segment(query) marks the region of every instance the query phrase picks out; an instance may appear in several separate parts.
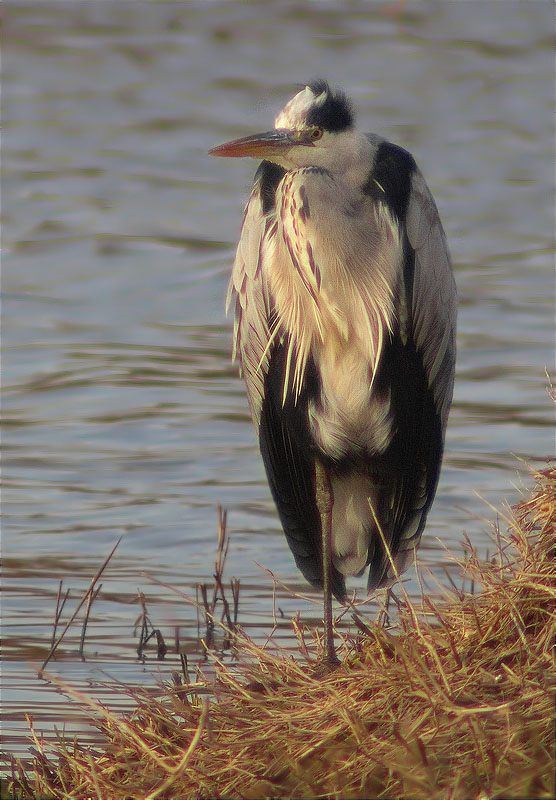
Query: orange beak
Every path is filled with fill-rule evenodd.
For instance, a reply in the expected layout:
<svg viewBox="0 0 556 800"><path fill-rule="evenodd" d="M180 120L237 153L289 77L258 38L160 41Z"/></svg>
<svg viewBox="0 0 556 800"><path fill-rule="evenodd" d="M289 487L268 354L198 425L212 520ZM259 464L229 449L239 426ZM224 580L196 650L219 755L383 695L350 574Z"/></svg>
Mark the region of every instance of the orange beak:
<svg viewBox="0 0 556 800"><path fill-rule="evenodd" d="M277 129L249 136L227 142L209 150L210 155L222 157L250 157L258 159L270 159L283 154L291 147L300 143L291 136L290 130Z"/></svg>

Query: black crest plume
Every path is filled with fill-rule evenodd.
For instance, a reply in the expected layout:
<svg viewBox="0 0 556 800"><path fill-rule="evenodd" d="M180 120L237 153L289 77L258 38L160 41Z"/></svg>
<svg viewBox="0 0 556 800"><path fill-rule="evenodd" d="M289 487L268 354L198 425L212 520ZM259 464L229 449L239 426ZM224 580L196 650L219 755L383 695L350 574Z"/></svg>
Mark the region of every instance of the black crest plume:
<svg viewBox="0 0 556 800"><path fill-rule="evenodd" d="M353 127L354 121L354 115L351 103L343 91L337 89L333 90L325 80L318 79L308 85L314 95L318 96L325 92L326 97L323 103L310 110L307 119L308 124L318 126L330 132L339 132Z"/></svg>

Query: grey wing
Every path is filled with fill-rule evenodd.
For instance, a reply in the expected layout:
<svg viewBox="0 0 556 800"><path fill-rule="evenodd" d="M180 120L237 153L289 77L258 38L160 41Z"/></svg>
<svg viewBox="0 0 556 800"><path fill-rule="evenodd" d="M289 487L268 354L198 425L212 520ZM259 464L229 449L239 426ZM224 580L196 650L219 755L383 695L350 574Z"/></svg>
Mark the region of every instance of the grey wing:
<svg viewBox="0 0 556 800"><path fill-rule="evenodd" d="M455 364L455 343L457 308L457 294L447 242L433 197L421 173L417 170L412 176L411 189L406 220L406 230L409 243L415 254L412 294L412 317L413 337L418 351L422 356L429 386L433 394L435 406L445 430L452 395Z"/></svg>
<svg viewBox="0 0 556 800"><path fill-rule="evenodd" d="M377 465L384 478L384 490L379 499L378 516L384 526L398 574L407 567L419 542L436 489L441 464L445 429L452 396L455 360L456 291L447 244L434 200L420 172L416 170L412 175L405 229L403 275L400 282L399 330L395 331L382 354L376 390L389 393L395 424L395 433L388 449ZM393 573L374 536L369 555L369 588L377 588L393 579Z"/></svg>
<svg viewBox="0 0 556 800"><path fill-rule="evenodd" d="M246 207L227 296L227 306L231 304L232 296L236 295L234 326L233 358L239 360L246 386L251 413L255 426L259 426L264 390L264 382L269 363L270 317L267 294L261 262L267 222L263 213L259 182L256 178L252 192Z"/></svg>

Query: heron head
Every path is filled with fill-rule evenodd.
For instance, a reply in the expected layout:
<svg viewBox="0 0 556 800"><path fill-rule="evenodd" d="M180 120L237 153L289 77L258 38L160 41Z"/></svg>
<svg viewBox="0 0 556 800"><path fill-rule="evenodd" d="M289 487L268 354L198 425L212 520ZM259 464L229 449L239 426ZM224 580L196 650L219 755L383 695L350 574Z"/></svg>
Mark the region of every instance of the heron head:
<svg viewBox="0 0 556 800"><path fill-rule="evenodd" d="M226 157L249 157L267 160L289 169L305 166L317 166L329 169L333 167L342 151L341 142L353 132L354 117L350 101L342 91L333 89L323 80L318 80L306 86L290 100L276 118L274 130L237 139L218 146L208 152L212 155Z"/></svg>

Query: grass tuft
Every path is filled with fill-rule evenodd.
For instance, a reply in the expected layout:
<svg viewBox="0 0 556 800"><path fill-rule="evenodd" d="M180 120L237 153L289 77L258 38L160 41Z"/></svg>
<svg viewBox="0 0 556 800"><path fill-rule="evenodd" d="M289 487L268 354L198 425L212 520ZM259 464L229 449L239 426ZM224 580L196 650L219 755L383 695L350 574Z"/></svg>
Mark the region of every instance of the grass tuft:
<svg viewBox="0 0 556 800"><path fill-rule="evenodd" d="M33 731L35 754L32 769L15 760L2 796L17 798L234 798L439 798L450 800L473 798L551 798L555 797L553 739L554 699L554 550L556 523L556 468L534 473L535 491L504 516L504 531L493 525L494 556L482 561L470 545L461 569L475 591L445 590L441 601L425 596L420 604L397 598L398 623L395 633L367 620L358 626L362 633L344 640L344 663L334 671L315 670L315 664L270 652L254 643L239 628L234 631L239 664L228 667L212 652L216 677L191 683L176 680L156 697L139 690L130 690L138 705L132 716L119 717L67 686L63 688L80 702L87 702L106 740L101 749L60 738L49 756Z"/></svg>

